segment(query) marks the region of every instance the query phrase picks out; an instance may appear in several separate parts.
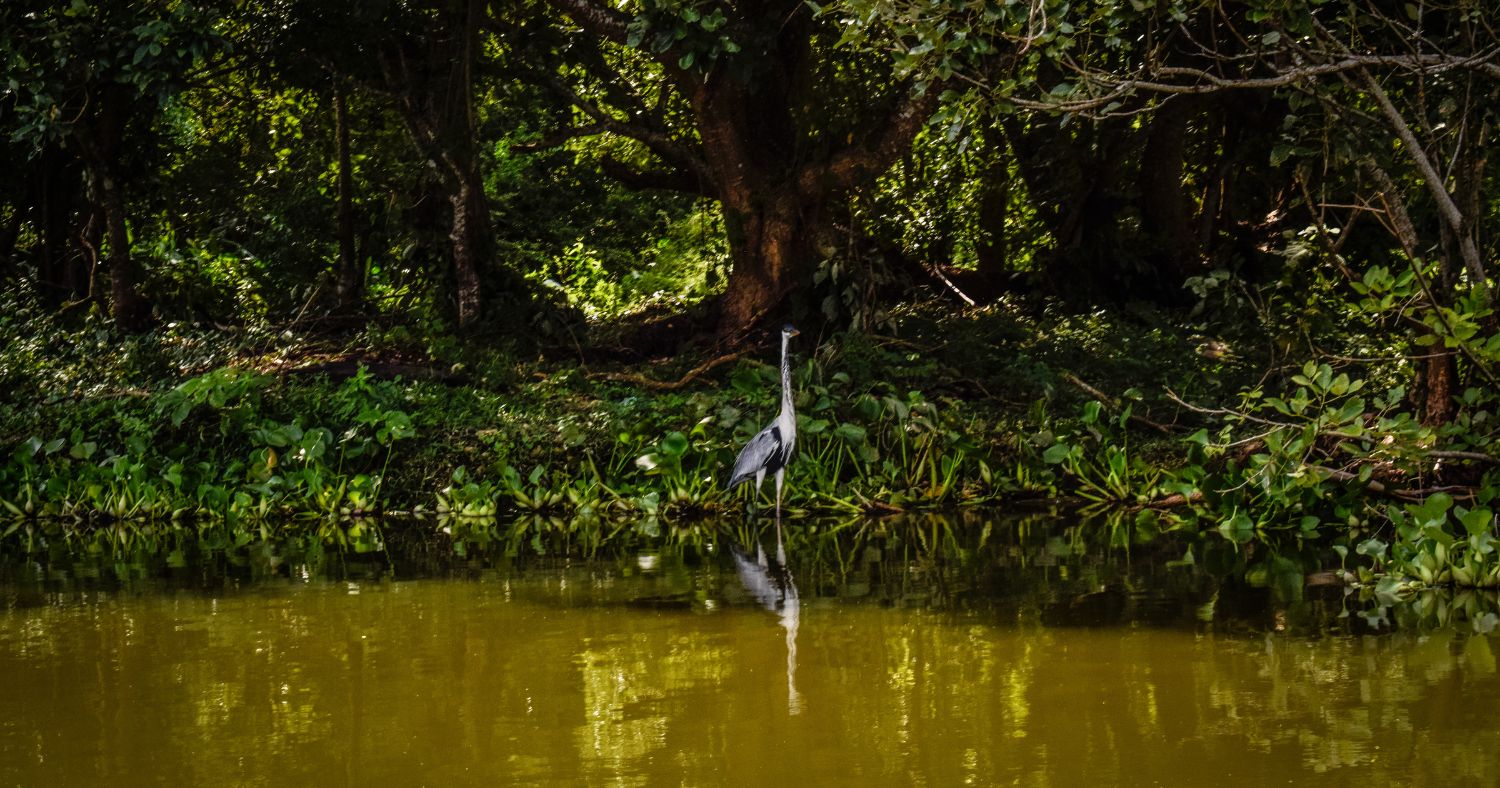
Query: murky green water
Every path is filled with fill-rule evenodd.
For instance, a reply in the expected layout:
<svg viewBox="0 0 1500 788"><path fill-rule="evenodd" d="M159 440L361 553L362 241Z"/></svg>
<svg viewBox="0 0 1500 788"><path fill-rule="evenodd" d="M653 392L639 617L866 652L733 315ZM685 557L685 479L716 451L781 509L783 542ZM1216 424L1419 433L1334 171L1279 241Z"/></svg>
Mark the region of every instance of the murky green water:
<svg viewBox="0 0 1500 788"><path fill-rule="evenodd" d="M780 573L773 554L735 553L724 540L677 548L541 558L474 551L433 564L392 555L353 557L336 571L287 560L261 572L194 565L108 577L52 555L13 560L0 579L0 785L173 784L368 784L1098 785L1319 784L1492 785L1500 778L1499 642L1466 623L1424 627L1392 610L1378 635L1340 591L1297 590L1158 560L1181 549L1061 550L1055 534L1004 536L1002 528L981 544L923 551L873 539L833 549L794 541L790 576Z"/></svg>

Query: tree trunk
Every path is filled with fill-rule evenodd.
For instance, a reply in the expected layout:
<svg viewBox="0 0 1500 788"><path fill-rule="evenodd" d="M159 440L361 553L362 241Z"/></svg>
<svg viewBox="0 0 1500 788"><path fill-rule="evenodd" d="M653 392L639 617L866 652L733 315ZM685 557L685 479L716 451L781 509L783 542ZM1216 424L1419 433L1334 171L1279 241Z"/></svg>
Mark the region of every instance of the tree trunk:
<svg viewBox="0 0 1500 788"><path fill-rule="evenodd" d="M57 145L48 143L36 163L36 203L34 216L41 236L40 255L37 266L39 290L45 302L54 307L81 295L72 285L72 264L69 240L72 233L75 208L79 201L81 177L75 163Z"/></svg>
<svg viewBox="0 0 1500 788"><path fill-rule="evenodd" d="M978 212L978 226L982 236L976 245L976 259L980 276L986 280L997 280L1005 274L1009 264L1006 226L1011 188L1010 164L1004 138L994 126L986 130L985 136L993 158L984 175Z"/></svg>
<svg viewBox="0 0 1500 788"><path fill-rule="evenodd" d="M703 72L690 67L692 53L673 44L655 48L653 56L689 107L698 133L696 141L669 134L667 119L625 95L623 113L614 113L562 83L556 87L605 130L639 140L667 169L636 174L622 179L717 197L726 217L733 268L720 308L719 338L735 343L785 302L817 259L816 244L823 207L887 169L923 128L942 94L942 84L930 83L917 95L904 82L884 97L867 96L847 126L830 135L829 128L843 126L816 112L849 113L849 105L826 106L815 87L835 69L819 61L813 43L822 24L801 0L724 4L732 19L725 31L739 37L743 53ZM580 26L627 49L637 49L630 42L634 17L615 4L586 0L550 0Z"/></svg>
<svg viewBox="0 0 1500 788"><path fill-rule="evenodd" d="M458 325L463 326L470 325L481 316L482 292L479 271L484 260L488 258L491 236L488 211L482 186L476 171L457 179L456 188L448 195L452 209L452 224L450 236Z"/></svg>
<svg viewBox="0 0 1500 788"><path fill-rule="evenodd" d="M1142 225L1157 260L1159 273L1170 271L1174 278L1186 275L1191 264L1200 254L1192 221L1193 212L1183 185L1186 140L1189 122L1198 110L1190 97L1175 97L1158 108L1150 124L1146 143L1140 159L1140 177Z"/></svg>
<svg viewBox="0 0 1500 788"><path fill-rule="evenodd" d="M97 274L102 262L101 251L104 247L105 216L102 207L93 201L86 206L86 214L78 233L78 250L69 256L63 279L64 285L71 298L78 299L82 298L93 299L98 297L94 288Z"/></svg>
<svg viewBox="0 0 1500 788"><path fill-rule="evenodd" d="M112 85L101 90L95 98L96 111L81 131L79 139L92 198L102 214L107 252L104 259L109 270L111 285L111 315L122 329L133 332L144 331L151 323L151 304L140 294L139 287L143 278L141 269L130 253L126 205L118 177L119 147L123 137L132 99L126 85Z"/></svg>
<svg viewBox="0 0 1500 788"><path fill-rule="evenodd" d="M732 268L722 300L718 332L721 339L736 343L782 305L812 264L811 236L802 219L817 196L802 193L796 179L798 165L789 158L796 145L796 130L785 110L784 86L753 86L729 81L699 84L692 95L705 157L711 167L724 215Z"/></svg>
<svg viewBox="0 0 1500 788"><path fill-rule="evenodd" d="M420 41L401 41L382 55L381 67L387 84L396 94L403 118L419 150L437 166L446 198L451 206L450 245L453 292L458 326L468 326L480 318L483 304L483 281L493 250L493 237L483 185L473 112L474 64L485 3L475 0L443 0L434 4L438 11L435 24Z"/></svg>
<svg viewBox="0 0 1500 788"><path fill-rule="evenodd" d="M95 182L96 198L103 212L107 249L106 262L110 271L111 293L111 315L119 326L127 331L138 332L147 329L151 322L151 304L140 294L139 287L142 277L139 266L130 253L125 204L112 168L105 166L95 170L92 177Z"/></svg>
<svg viewBox="0 0 1500 788"><path fill-rule="evenodd" d="M1413 394L1420 422L1425 425L1438 426L1450 423L1457 415L1458 376L1456 354L1449 351L1434 353L1421 360L1417 373Z"/></svg>
<svg viewBox="0 0 1500 788"><path fill-rule="evenodd" d="M347 103L342 77L335 75L333 87L333 103L335 116L337 160L337 226L338 258L336 276L337 307L344 312L358 311L363 300L364 273L362 263L355 247L355 228L353 202L353 185Z"/></svg>
<svg viewBox="0 0 1500 788"><path fill-rule="evenodd" d="M809 278L815 257L810 240L816 236L816 227L806 220L812 208L802 209L794 193L786 193L766 204L749 202L744 195L726 197L724 201L727 236L733 266L721 304L720 336L731 340L741 338L780 306L801 281Z"/></svg>
<svg viewBox="0 0 1500 788"><path fill-rule="evenodd" d="M1421 422L1430 426L1449 423L1457 413L1455 397L1458 390L1456 356L1451 350L1443 350L1442 337L1436 337L1437 341L1432 344L1433 354L1421 360L1417 366L1410 397ZM1440 286L1435 293L1420 274L1419 237L1400 193L1388 173L1370 158L1361 163L1380 189L1390 225L1403 248L1429 299L1426 308L1436 310L1452 301Z"/></svg>

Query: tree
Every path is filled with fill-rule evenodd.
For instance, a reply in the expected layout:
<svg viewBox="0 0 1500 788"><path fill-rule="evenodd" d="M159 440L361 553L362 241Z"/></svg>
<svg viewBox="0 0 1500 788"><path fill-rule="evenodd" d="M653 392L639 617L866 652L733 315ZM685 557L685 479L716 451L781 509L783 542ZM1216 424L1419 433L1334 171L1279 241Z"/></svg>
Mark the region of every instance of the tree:
<svg viewBox="0 0 1500 788"><path fill-rule="evenodd" d="M1491 278L1479 222L1500 88L1500 54L1493 46L1500 13L1483 3L1392 4L1259 1L1232 5L1181 0L1162 4L1037 0L1028 4L961 6L936 0L849 0L841 6L863 34L894 51L904 73L959 75L992 101L1012 109L1068 118L1090 118L1097 127L1140 115L1148 116L1143 162L1142 222L1147 233L1176 257L1193 242L1185 223L1183 156L1190 124L1209 98L1220 107L1230 107L1233 93L1271 97L1282 120L1268 163L1289 173L1282 209L1299 199L1340 271L1359 277L1339 256L1338 227L1328 227L1328 205L1354 206L1344 228L1365 212L1378 216L1390 233L1372 265L1391 257L1413 270L1423 308L1417 342L1439 349L1418 366L1414 388L1424 422L1443 423L1455 415L1459 356L1492 385L1499 353L1471 342L1476 320L1495 325ZM1200 202L1200 217L1212 217L1226 195L1215 185ZM1007 68L993 69L992 53L1008 49L1019 54ZM1222 127L1225 152L1245 139ZM1316 172L1320 186L1307 188Z"/></svg>
<svg viewBox="0 0 1500 788"><path fill-rule="evenodd" d="M398 33L382 43L376 50L384 87L391 93L418 149L436 165L452 215L450 236L457 321L463 327L478 319L482 305L481 270L493 264L493 234L481 175L474 103L475 80L484 5L480 0L435 0L427 6L411 9L405 35Z"/></svg>
<svg viewBox="0 0 1500 788"><path fill-rule="evenodd" d="M520 281L497 262L489 204L484 191L480 109L476 101L487 66L485 21L486 3L481 0L398 0L326 2L289 0L264 7L256 34L279 80L328 96L334 119L335 194L338 253L335 278L341 304L356 302L364 269L355 244L359 220L353 193L349 108L351 91L381 99L399 118L416 153L431 167L430 192L447 207L447 273L442 291L458 326L472 326L482 315L486 300L520 300Z"/></svg>
<svg viewBox="0 0 1500 788"><path fill-rule="evenodd" d="M703 194L718 200L723 210L733 266L721 305L720 336L738 339L782 305L790 291L806 282L818 257L815 244L829 223L828 204L882 172L908 147L934 110L940 91L934 82L898 81L892 86L885 68L834 52L835 25L800 0L676 1L648 0L621 7L585 0L552 0L579 28L562 49L565 65L545 79L577 106L586 121L560 131L553 139L604 133L637 141L646 152L630 162L621 157L605 159L607 171L629 184Z"/></svg>
<svg viewBox="0 0 1500 788"><path fill-rule="evenodd" d="M37 157L50 150L66 152L82 165L90 200L104 225L103 237L111 286L110 304L113 317L124 329L141 330L151 322L151 306L139 289L143 272L131 253L127 198L122 167L127 127L155 111L185 86L185 78L223 43L213 31L213 17L184 2L94 3L78 0L66 6L37 0L19 0L0 5L0 71L8 76L1 98L13 138L27 143ZM50 197L47 210L58 204Z"/></svg>

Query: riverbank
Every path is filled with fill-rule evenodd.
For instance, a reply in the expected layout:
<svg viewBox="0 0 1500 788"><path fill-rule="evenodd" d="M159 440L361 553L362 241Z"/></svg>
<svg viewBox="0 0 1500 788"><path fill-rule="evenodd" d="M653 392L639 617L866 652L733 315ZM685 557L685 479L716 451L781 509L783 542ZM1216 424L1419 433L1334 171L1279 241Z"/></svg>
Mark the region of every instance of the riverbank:
<svg viewBox="0 0 1500 788"><path fill-rule="evenodd" d="M117 335L105 324L72 325L22 313L6 321L0 430L10 448L0 469L0 505L9 524L50 521L88 527L133 522L313 523L395 514L675 523L754 508L746 487L726 495L721 486L738 448L775 414L780 386L771 342L730 353L689 342L675 355L642 355L627 330L603 328L587 343L527 349L378 321L344 332L302 327L223 329L172 324L142 336ZM798 338L792 352L800 439L785 502L790 516L855 515L1063 499L1174 528L1214 532L1235 547L1269 539L1307 540L1342 551L1368 584L1390 575L1421 584L1500 585L1489 500L1495 491L1483 432L1424 428L1407 414L1400 389L1375 390L1390 370L1309 364L1281 366L1273 379L1249 342L1183 330L1150 312L1072 314L1045 302L1008 301L957 315L935 303L903 309L889 334L840 333ZM1460 426L1486 424L1480 405Z"/></svg>

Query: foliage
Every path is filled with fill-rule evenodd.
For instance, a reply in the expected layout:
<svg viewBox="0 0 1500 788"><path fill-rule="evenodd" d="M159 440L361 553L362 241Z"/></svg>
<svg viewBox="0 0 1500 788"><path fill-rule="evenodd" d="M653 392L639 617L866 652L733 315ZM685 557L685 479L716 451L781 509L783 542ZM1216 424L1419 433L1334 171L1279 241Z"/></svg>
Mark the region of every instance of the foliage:
<svg viewBox="0 0 1500 788"><path fill-rule="evenodd" d="M224 45L224 39L213 30L214 17L190 3L116 3L76 0L68 4L17 1L0 8L0 25L6 32L0 39L0 69L7 77L0 99L12 115L7 130L11 137L38 146L73 134L73 125L92 111L101 91L114 86L163 105L184 87L186 73Z"/></svg>

